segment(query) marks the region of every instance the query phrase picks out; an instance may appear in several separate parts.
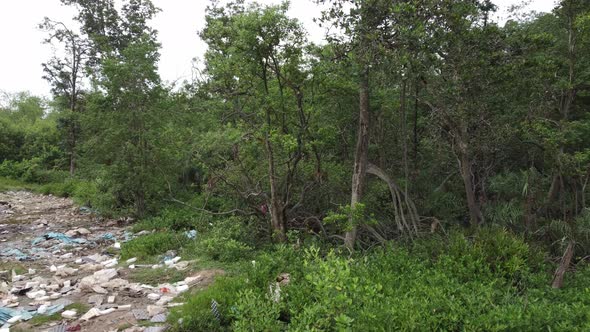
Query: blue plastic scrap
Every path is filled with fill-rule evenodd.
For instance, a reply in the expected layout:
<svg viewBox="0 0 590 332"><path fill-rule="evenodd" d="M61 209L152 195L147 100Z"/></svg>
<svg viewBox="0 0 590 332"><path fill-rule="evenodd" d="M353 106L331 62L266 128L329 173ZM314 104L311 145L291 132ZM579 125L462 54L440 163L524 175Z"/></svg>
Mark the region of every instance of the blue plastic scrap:
<svg viewBox="0 0 590 332"><path fill-rule="evenodd" d="M79 208L79 211L84 214L98 214L98 211L89 207L85 206L83 206Z"/></svg>
<svg viewBox="0 0 590 332"><path fill-rule="evenodd" d="M111 233L106 233L104 234L100 237L104 240L116 241L116 237Z"/></svg>
<svg viewBox="0 0 590 332"><path fill-rule="evenodd" d="M63 310L65 308L64 304L58 304L54 305L47 307L46 312L43 314L49 316L59 312Z"/></svg>
<svg viewBox="0 0 590 332"><path fill-rule="evenodd" d="M32 242L33 245L36 245L44 241L54 239L58 240L63 243L68 244L83 244L87 243L87 240L82 238L73 238L66 235L62 233L50 232L42 236L34 239Z"/></svg>
<svg viewBox="0 0 590 332"><path fill-rule="evenodd" d="M186 237L192 240L192 239L196 239L197 235L197 231L195 230L189 230L191 231L187 231L184 233Z"/></svg>
<svg viewBox="0 0 590 332"><path fill-rule="evenodd" d="M32 319L33 315L29 312L25 310L9 309L11 308L0 307L0 325L1 325L5 324L8 320L14 317L20 316L22 320L26 321Z"/></svg>
<svg viewBox="0 0 590 332"><path fill-rule="evenodd" d="M23 253L21 250L17 249L6 249L2 251L0 255L3 256L12 256L16 258L18 260L23 261L21 260L26 260L30 258L27 254Z"/></svg>
<svg viewBox="0 0 590 332"><path fill-rule="evenodd" d="M128 231L125 231L123 237L124 235L124 239L123 242L127 242L131 240L136 236L132 235L134 234Z"/></svg>

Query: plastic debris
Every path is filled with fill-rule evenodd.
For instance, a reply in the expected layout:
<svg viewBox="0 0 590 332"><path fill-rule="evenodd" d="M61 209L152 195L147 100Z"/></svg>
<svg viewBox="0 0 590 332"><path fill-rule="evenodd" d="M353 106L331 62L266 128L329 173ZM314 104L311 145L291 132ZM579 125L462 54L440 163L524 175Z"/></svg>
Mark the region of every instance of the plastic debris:
<svg viewBox="0 0 590 332"><path fill-rule="evenodd" d="M112 241L116 241L116 237L111 233L107 233L103 234L100 238L103 240Z"/></svg>
<svg viewBox="0 0 590 332"><path fill-rule="evenodd" d="M7 323L7 322L15 317L20 317L20 320L26 321L32 319L33 315L29 312L25 310L12 309L3 307L0 307L0 325Z"/></svg>
<svg viewBox="0 0 590 332"><path fill-rule="evenodd" d="M219 312L218 307L219 306L217 302L213 299L212 298L211 305L211 310L214 317L215 317L217 321L221 321L221 317Z"/></svg>
<svg viewBox="0 0 590 332"><path fill-rule="evenodd" d="M155 323L162 323L166 322L167 316L167 314L164 313L158 314L151 318L150 322Z"/></svg>
<svg viewBox="0 0 590 332"><path fill-rule="evenodd" d="M11 257L15 257L18 261L28 260L30 257L20 250L18 249L4 249L0 254L2 256Z"/></svg>
<svg viewBox="0 0 590 332"><path fill-rule="evenodd" d="M96 210L86 206L83 206L79 208L79 211L83 214L96 214L99 212Z"/></svg>
<svg viewBox="0 0 590 332"><path fill-rule="evenodd" d="M50 332L66 332L69 330L65 329L68 327L66 325L62 324L55 326L47 331Z"/></svg>
<svg viewBox="0 0 590 332"><path fill-rule="evenodd" d="M55 305L47 307L44 314L50 316L57 313L61 311L65 308L64 304L55 304Z"/></svg>
<svg viewBox="0 0 590 332"><path fill-rule="evenodd" d="M131 240L136 236L132 235L134 234L128 231L125 231L123 235L124 239L123 242L127 242Z"/></svg>
<svg viewBox="0 0 590 332"><path fill-rule="evenodd" d="M67 310L62 313L61 316L66 319L72 319L76 318L77 314L77 311L75 310Z"/></svg>
<svg viewBox="0 0 590 332"><path fill-rule="evenodd" d="M167 327L161 326L153 326L149 327L142 331L147 332L162 332L166 331Z"/></svg>
<svg viewBox="0 0 590 332"><path fill-rule="evenodd" d="M197 231L195 230L189 230L191 231L187 231L184 233L187 238L192 239L190 240L196 239L197 235Z"/></svg>
<svg viewBox="0 0 590 332"><path fill-rule="evenodd" d="M32 242L33 245L36 245L44 241L54 239L58 240L63 243L66 244L83 244L87 243L87 240L85 239L72 238L62 233L53 232L49 232L42 236L34 239Z"/></svg>
<svg viewBox="0 0 590 332"><path fill-rule="evenodd" d="M166 310L163 306L153 305L148 305L146 309L148 312L149 316L151 316L152 317L166 312Z"/></svg>
<svg viewBox="0 0 590 332"><path fill-rule="evenodd" d="M149 315L148 311L143 309L133 309L132 312L136 320L149 320L151 317Z"/></svg>
<svg viewBox="0 0 590 332"><path fill-rule="evenodd" d="M100 310L96 308L92 308L87 312L80 318L82 320L87 321L93 318L100 316L101 314Z"/></svg>

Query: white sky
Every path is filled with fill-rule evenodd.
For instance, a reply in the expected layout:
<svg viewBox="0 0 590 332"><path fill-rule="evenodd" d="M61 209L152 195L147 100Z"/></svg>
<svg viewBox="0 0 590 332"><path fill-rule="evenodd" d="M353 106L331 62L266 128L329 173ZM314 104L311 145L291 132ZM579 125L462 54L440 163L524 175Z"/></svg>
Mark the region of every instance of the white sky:
<svg viewBox="0 0 590 332"><path fill-rule="evenodd" d="M46 17L69 23L76 12L70 8L62 6L59 0L0 0L0 83L0 91L9 92L29 91L36 95L50 96L49 84L43 80L41 63L47 61L53 52L48 45L41 44L45 34L37 29L37 25ZM162 11L152 24L159 32L159 39L162 44L161 59L159 66L160 74L166 82L180 81L190 78L193 57L202 58L206 45L197 37L197 31L203 28L205 11L209 0L152 0ZM319 10L312 0L291 0L290 15L299 19L310 34L310 40L317 42L321 41L324 33L313 21L314 17L319 15ZM529 9L539 11L550 11L554 5L554 0L530 0ZM502 10L522 0L493 0ZM282 0L258 0L259 3L269 4L280 3Z"/></svg>

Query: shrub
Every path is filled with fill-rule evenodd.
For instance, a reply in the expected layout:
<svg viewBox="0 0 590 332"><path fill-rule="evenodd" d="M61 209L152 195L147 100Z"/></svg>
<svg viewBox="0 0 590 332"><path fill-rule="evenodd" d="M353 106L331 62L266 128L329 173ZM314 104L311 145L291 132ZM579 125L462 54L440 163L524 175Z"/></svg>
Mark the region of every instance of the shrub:
<svg viewBox="0 0 590 332"><path fill-rule="evenodd" d="M233 316L232 312L241 290L244 290L247 285L247 280L237 277L218 277L214 283L207 288L198 292L192 296L190 296L183 306L176 310L172 311L169 321L174 323L172 330L180 332L205 331L224 331L228 330L233 320ZM212 301L216 301L220 320L217 320L212 311ZM182 319L181 324L178 319Z"/></svg>
<svg viewBox="0 0 590 332"><path fill-rule="evenodd" d="M138 223L133 226L133 231L138 232L144 230L170 230L177 231L197 229L200 233L206 230L206 226L210 220L210 216L205 215L201 212L197 212L188 208L166 208L158 215L144 220Z"/></svg>

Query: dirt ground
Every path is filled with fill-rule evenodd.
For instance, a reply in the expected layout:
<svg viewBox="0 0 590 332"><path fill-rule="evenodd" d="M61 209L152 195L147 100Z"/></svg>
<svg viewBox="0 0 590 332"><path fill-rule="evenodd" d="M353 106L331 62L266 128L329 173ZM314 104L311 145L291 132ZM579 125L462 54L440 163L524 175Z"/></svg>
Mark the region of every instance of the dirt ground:
<svg viewBox="0 0 590 332"><path fill-rule="evenodd" d="M0 193L0 314L3 308L24 311L37 316L31 320L14 323L19 331L90 331L94 332L109 331L164 331L167 327L164 320L171 307L176 305L174 298L191 287L200 288L212 282L215 276L224 272L219 270L200 271L175 284L145 285L131 282L125 279L132 268L153 268L144 266L135 266L133 262L118 262L118 249L122 242L143 234L133 234L128 230L129 220L108 220L95 215L90 209L76 207L70 199L41 195L23 191ZM36 324L47 308L59 310L58 319ZM177 262L166 262L158 267L186 269L189 262L182 262L180 257ZM63 318L64 310L77 304L84 305L70 318ZM0 332L3 321L0 315Z"/></svg>

